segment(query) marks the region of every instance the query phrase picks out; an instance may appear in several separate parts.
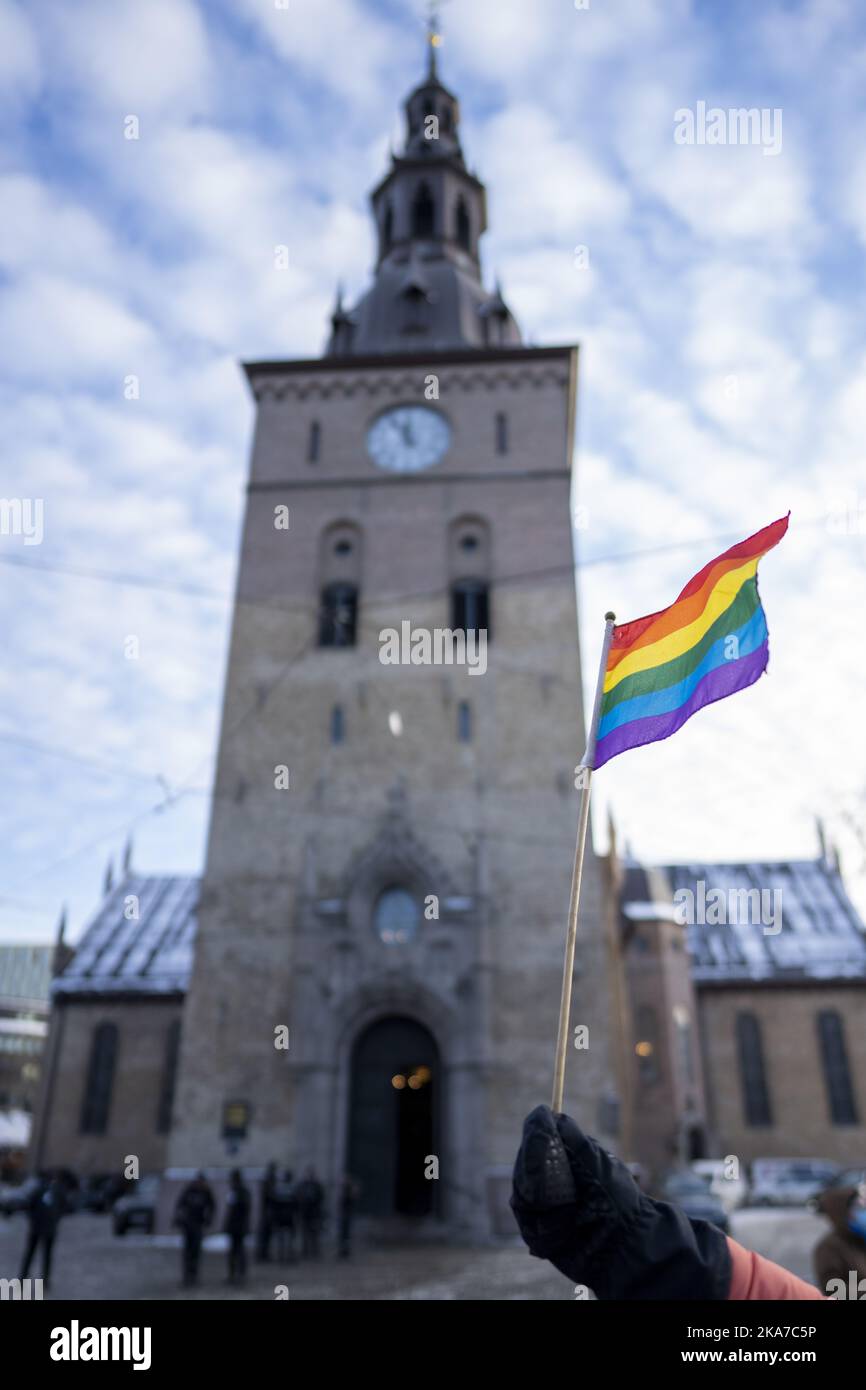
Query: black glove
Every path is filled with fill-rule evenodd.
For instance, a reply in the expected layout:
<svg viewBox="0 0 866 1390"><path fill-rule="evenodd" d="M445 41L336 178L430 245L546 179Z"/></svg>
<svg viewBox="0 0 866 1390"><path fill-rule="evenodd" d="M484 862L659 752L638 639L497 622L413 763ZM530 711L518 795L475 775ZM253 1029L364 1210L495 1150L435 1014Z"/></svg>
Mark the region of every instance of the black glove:
<svg viewBox="0 0 866 1390"><path fill-rule="evenodd" d="M524 1239L532 1254L547 1259L574 1283L588 1286L599 1299L726 1300L731 1281L731 1258L724 1234L703 1220L691 1220L671 1204L655 1201L642 1193L625 1165L583 1132L571 1118L540 1105L526 1118L522 1143L515 1163L511 1204Z"/></svg>

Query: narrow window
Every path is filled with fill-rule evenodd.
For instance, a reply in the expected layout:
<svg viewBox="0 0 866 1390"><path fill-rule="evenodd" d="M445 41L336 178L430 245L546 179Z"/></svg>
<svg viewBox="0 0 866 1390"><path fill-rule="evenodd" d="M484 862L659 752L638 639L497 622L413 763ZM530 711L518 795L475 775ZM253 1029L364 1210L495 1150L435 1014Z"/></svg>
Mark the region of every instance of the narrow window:
<svg viewBox="0 0 866 1390"><path fill-rule="evenodd" d="M393 209L390 203L386 206L383 222L383 252L387 253L391 248L393 244Z"/></svg>
<svg viewBox="0 0 866 1390"><path fill-rule="evenodd" d="M501 455L508 453L508 424L507 415L503 412L497 412L495 419L495 428L496 452Z"/></svg>
<svg viewBox="0 0 866 1390"><path fill-rule="evenodd" d="M458 739L462 742L470 742L472 738L472 714L470 704L466 701L461 701L458 705Z"/></svg>
<svg viewBox="0 0 866 1390"><path fill-rule="evenodd" d="M94 1029L81 1114L80 1129L83 1134L103 1134L107 1130L113 1085L118 1039L118 1030L115 1024L106 1022L100 1024Z"/></svg>
<svg viewBox="0 0 866 1390"><path fill-rule="evenodd" d="M426 183L422 183L419 187L412 205L412 235L416 238L431 238L434 234L434 227L435 209L433 200Z"/></svg>
<svg viewBox="0 0 866 1390"><path fill-rule="evenodd" d="M817 1015L818 1036L831 1118L835 1125L857 1125L858 1119L845 1041L843 1020L836 1010L824 1010Z"/></svg>
<svg viewBox="0 0 866 1390"><path fill-rule="evenodd" d="M335 745L344 743L345 738L345 723L344 712L342 706L337 705L333 707L331 714L331 743Z"/></svg>
<svg viewBox="0 0 866 1390"><path fill-rule="evenodd" d="M157 1117L157 1132L162 1133L169 1133L171 1125L179 1053L181 1024L180 1019L176 1019L169 1025L166 1035L165 1051Z"/></svg>
<svg viewBox="0 0 866 1390"><path fill-rule="evenodd" d="M456 212L456 241L461 248L469 251L471 246L471 227L469 214L463 197L458 200Z"/></svg>
<svg viewBox="0 0 866 1390"><path fill-rule="evenodd" d="M679 1057L681 1073L687 1084L693 1085L695 1081L693 1060L691 1023L686 1009L678 1005L674 1010L674 1020L679 1051Z"/></svg>
<svg viewBox="0 0 866 1390"><path fill-rule="evenodd" d="M319 421L315 420L311 422L309 435L308 452L308 462L313 463L318 462L320 455L321 433L321 426Z"/></svg>
<svg viewBox="0 0 866 1390"><path fill-rule="evenodd" d="M350 647L356 644L356 635L358 592L354 585L338 582L329 584L323 589L321 599L319 631L319 647Z"/></svg>
<svg viewBox="0 0 866 1390"><path fill-rule="evenodd" d="M755 1014L742 1012L736 1016L736 1037L745 1122L752 1127L772 1126L772 1119L760 1023Z"/></svg>
<svg viewBox="0 0 866 1390"><path fill-rule="evenodd" d="M487 584L481 580L467 579L458 581L452 587L452 629L463 630L468 634L474 631L487 630L488 641L490 637L489 622L489 596Z"/></svg>

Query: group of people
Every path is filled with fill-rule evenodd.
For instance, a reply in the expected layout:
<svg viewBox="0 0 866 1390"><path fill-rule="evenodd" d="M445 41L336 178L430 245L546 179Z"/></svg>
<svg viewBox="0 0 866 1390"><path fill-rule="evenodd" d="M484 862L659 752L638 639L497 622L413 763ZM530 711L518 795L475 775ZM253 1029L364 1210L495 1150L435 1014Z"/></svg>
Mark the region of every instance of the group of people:
<svg viewBox="0 0 866 1390"><path fill-rule="evenodd" d="M298 1257L298 1238L301 1257L316 1259L320 1253L320 1238L324 1220L324 1187L311 1166L298 1182L287 1168L280 1177L275 1163L267 1167L262 1186L256 1249L257 1260L268 1262L275 1247L277 1260L290 1262ZM202 1242L214 1218L216 1203L204 1173L199 1173L180 1194L175 1211L175 1224L183 1233L183 1284L188 1287L197 1283ZM247 1269L246 1239L252 1227L252 1197L239 1169L234 1169L230 1174L223 1231L229 1236L227 1282L238 1285L245 1280ZM339 1254L344 1257L350 1253L351 1226L356 1188L348 1176L342 1184L338 1210Z"/></svg>
<svg viewBox="0 0 866 1390"><path fill-rule="evenodd" d="M274 1163L268 1165L262 1186L256 1244L257 1260L270 1261L275 1248L277 1260L290 1262L299 1257L317 1259L320 1254L320 1240L325 1218L324 1187L311 1166L297 1182L288 1168L280 1176ZM49 1288L53 1248L60 1218L69 1210L69 1175L58 1173L40 1173L27 1202L28 1233L22 1259L21 1280L27 1279L35 1256L41 1251L43 1286ZM200 1172L181 1192L174 1211L174 1224L182 1233L182 1279L185 1287L197 1284L202 1246L215 1218L217 1201L204 1173ZM238 1168L229 1175L223 1229L229 1240L227 1283L242 1284L247 1274L247 1238L253 1225L253 1197ZM358 1187L348 1175L341 1184L337 1205L338 1253L343 1259L350 1254L352 1223Z"/></svg>
<svg viewBox="0 0 866 1390"><path fill-rule="evenodd" d="M860 1298L866 1283L866 1187L829 1189L817 1205L833 1227L815 1249L816 1288L724 1235L718 1228L644 1194L625 1165L584 1132L570 1117L539 1105L527 1119L515 1166L511 1206L530 1253L549 1261L578 1286L587 1286L601 1299L778 1299ZM262 1186L256 1249L258 1260L269 1261L275 1240L280 1261L294 1261L298 1234L301 1257L318 1258L324 1218L324 1189L312 1166L297 1183L288 1169L279 1177L275 1163L269 1164ZM64 1176L41 1174L27 1202L28 1232L20 1278L26 1279L35 1253L41 1247L45 1288L50 1284L52 1250L59 1220L66 1208ZM183 1234L183 1284L197 1284L202 1243L215 1215L217 1202L202 1171L180 1192L174 1219ZM242 1284L247 1270L246 1241L252 1226L252 1197L239 1168L230 1173L223 1228L229 1238L227 1283ZM350 1254L352 1221L359 1190L352 1176L344 1176L337 1200L337 1245L341 1258Z"/></svg>
<svg viewBox="0 0 866 1390"><path fill-rule="evenodd" d="M265 1262L270 1261L272 1245L276 1246L277 1258L288 1262L296 1258L296 1241L300 1237L301 1257L318 1258L320 1251L320 1238L324 1217L324 1190L313 1169L309 1167L301 1181L295 1181L292 1171L287 1168L280 1177L275 1164L271 1163L267 1168L262 1187L262 1195L257 1243L258 1258Z"/></svg>

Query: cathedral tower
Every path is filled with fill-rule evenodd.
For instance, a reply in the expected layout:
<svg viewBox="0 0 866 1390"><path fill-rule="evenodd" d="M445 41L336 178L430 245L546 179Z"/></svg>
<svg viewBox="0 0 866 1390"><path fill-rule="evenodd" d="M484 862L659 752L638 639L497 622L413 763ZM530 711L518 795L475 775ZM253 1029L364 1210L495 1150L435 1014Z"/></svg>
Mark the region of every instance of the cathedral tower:
<svg viewBox="0 0 866 1390"><path fill-rule="evenodd" d="M372 287L351 309L338 298L323 358L247 364L257 416L194 972L186 1007L170 1161L174 1167L312 1163L330 1186L347 1170L359 1181L365 1216L398 1231L437 1221L455 1235L511 1234L510 1170L525 1113L550 1093L577 803L573 782L583 736L570 503L577 349L527 347L499 289L484 289L479 246L486 224L485 189L463 160L458 102L440 80L431 43L427 75L406 101L406 143L371 196L378 251ZM574 1023L589 1025L589 1046L569 1058L565 1105L611 1143L614 1118L600 875L589 854L575 981ZM467 635L466 663L423 661L444 629Z"/></svg>

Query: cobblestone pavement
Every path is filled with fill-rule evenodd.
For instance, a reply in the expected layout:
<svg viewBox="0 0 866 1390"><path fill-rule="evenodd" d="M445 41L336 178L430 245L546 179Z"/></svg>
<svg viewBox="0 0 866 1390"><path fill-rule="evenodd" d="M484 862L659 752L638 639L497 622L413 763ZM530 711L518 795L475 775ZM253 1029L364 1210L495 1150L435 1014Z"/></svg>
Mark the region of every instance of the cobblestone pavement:
<svg viewBox="0 0 866 1390"><path fill-rule="evenodd" d="M192 1291L179 1288L180 1248L177 1237L113 1236L109 1217L78 1214L63 1219L55 1245L51 1297L64 1300L274 1299L276 1285L285 1285L292 1300L572 1300L573 1286L547 1264L531 1257L521 1245L471 1249L437 1245L365 1250L345 1261L337 1261L328 1250L318 1262L252 1264L243 1290L225 1285L226 1258L221 1237L210 1238L203 1253L200 1286ZM826 1224L808 1212L750 1210L734 1214L732 1235L746 1245L782 1263L802 1277L811 1279L811 1250ZM16 1278L26 1231L24 1218L0 1219L0 1277ZM30 1270L33 1278L42 1274L38 1265Z"/></svg>
<svg viewBox="0 0 866 1390"><path fill-rule="evenodd" d="M815 1283L812 1265L812 1251L817 1242L829 1229L827 1221L814 1213L798 1209L770 1209L752 1208L733 1213L731 1235L742 1244L773 1260L808 1282Z"/></svg>
<svg viewBox="0 0 866 1390"><path fill-rule="evenodd" d="M251 1261L246 1285L240 1290L225 1284L226 1260L223 1237L210 1237L203 1252L199 1286L194 1290L180 1289L180 1245L178 1237L113 1236L109 1217L77 1214L63 1218L54 1248L51 1297L64 1300L275 1299L275 1285L286 1285L291 1300L541 1300L573 1298L573 1285L544 1262L530 1257L522 1245L474 1249L431 1244L420 1247L366 1250L339 1262L328 1249L319 1261L262 1264ZM17 1277L26 1231L24 1218L0 1219L0 1277ZM37 1278L42 1272L37 1261L29 1274Z"/></svg>

